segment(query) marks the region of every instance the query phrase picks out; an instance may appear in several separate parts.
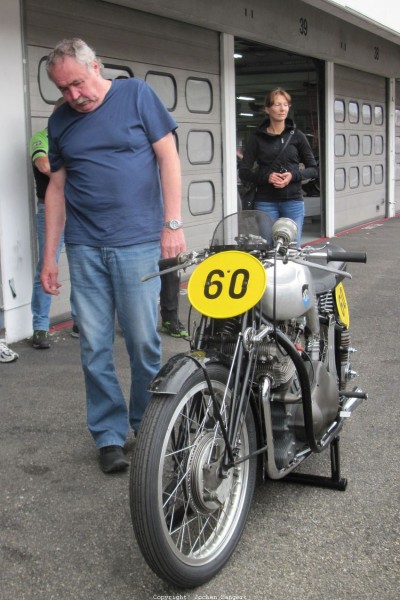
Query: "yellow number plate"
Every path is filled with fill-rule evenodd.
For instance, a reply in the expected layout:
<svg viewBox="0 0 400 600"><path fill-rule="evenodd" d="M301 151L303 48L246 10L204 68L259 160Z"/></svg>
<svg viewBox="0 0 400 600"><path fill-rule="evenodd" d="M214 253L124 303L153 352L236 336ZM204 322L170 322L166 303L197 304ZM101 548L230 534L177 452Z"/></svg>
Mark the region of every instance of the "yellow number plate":
<svg viewBox="0 0 400 600"><path fill-rule="evenodd" d="M335 293L336 305L338 313L339 318L344 325L349 329L350 321L349 309L346 296L344 287L342 283L339 283L335 289Z"/></svg>
<svg viewBox="0 0 400 600"><path fill-rule="evenodd" d="M244 252L234 250L219 253L211 256L201 263L191 275L188 285L188 295L190 303L199 313L212 318L228 318L239 315L256 305L261 298L265 290L267 280L266 271L260 261L252 255Z"/></svg>

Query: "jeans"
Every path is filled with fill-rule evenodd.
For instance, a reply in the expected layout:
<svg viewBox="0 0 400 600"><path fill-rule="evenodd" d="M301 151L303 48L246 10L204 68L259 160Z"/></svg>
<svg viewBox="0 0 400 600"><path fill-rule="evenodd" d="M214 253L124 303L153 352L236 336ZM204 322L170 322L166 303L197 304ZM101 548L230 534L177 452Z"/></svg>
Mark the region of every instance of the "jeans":
<svg viewBox="0 0 400 600"><path fill-rule="evenodd" d="M179 295L180 283L180 279L178 271L162 274L161 280L160 303L160 312L162 321L168 321L172 323L178 323L178 317Z"/></svg>
<svg viewBox="0 0 400 600"><path fill-rule="evenodd" d="M36 221L38 245L38 261L34 278L31 302L32 322L33 330L49 330L49 315L52 298L50 294L45 293L41 284L40 277L42 268L45 240L45 205L40 203L37 207ZM57 264L58 262L64 242L64 236L62 234L56 255Z"/></svg>
<svg viewBox="0 0 400 600"><path fill-rule="evenodd" d="M279 201L272 201L272 202L261 200L257 200L255 204L255 209L262 211L270 215L274 222L280 217L286 217L291 219L297 224L297 236L296 241L297 247L300 247L302 231L304 220L304 202L302 198L297 200Z"/></svg>
<svg viewBox="0 0 400 600"><path fill-rule="evenodd" d="M124 446L129 426L137 430L150 397L147 387L160 368L161 358L161 343L157 328L158 307L157 303L160 290L160 278L156 277L143 283L140 277L158 270L158 261L160 257L159 241L141 244L111 248L107 247L99 248L81 245L66 244L72 287L72 292L80 334L81 357L86 389L88 427L98 448L110 445ZM117 376L114 359L115 314L124 336L130 360L131 380L129 407L128 409Z"/></svg>

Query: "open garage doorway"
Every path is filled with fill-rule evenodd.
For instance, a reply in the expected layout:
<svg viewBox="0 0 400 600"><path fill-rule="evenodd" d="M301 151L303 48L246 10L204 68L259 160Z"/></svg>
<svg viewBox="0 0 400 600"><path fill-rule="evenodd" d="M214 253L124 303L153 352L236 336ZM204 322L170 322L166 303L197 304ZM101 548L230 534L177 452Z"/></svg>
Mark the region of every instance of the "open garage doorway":
<svg viewBox="0 0 400 600"><path fill-rule="evenodd" d="M319 165L323 165L323 158L321 154L323 132L322 127L324 121L322 113L323 106L324 62L236 37L235 42L236 117L237 129L237 154L239 160L248 138L256 129L264 118L264 104L266 93L278 87L284 88L292 96L292 106L289 115L299 129L305 133ZM305 204L305 220L302 239L303 243L316 239L324 235L324 201L319 180L303 183L303 189ZM321 180L324 173L320 173Z"/></svg>

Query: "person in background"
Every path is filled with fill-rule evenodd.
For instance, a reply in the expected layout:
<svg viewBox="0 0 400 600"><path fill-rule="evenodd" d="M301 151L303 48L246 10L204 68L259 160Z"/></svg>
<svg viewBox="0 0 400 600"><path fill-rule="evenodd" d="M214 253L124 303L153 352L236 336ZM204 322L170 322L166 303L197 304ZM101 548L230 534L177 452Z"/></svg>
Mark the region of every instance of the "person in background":
<svg viewBox="0 0 400 600"><path fill-rule="evenodd" d="M157 329L160 277L141 282L142 277L157 270L160 257L171 258L186 250L181 218L181 179L180 164L173 133L178 125L147 83L137 78L109 81L101 75L101 63L92 49L81 38L61 41L47 57L47 73L67 101L49 119L49 155L52 173L46 194L46 242L41 281L46 292L55 295L59 293L56 252L65 222L65 241L72 285L73 298L80 328L81 361L85 378L88 428L98 449L101 469L108 474L128 468L124 447L129 428L138 431L150 395L148 385L159 370L161 359L161 341ZM123 334L130 359L131 375L130 400L127 408L116 372L114 358L115 313Z"/></svg>
<svg viewBox="0 0 400 600"><path fill-rule="evenodd" d="M239 170L239 176L242 181L255 183L257 187L255 199L255 209L262 211L270 215L275 222L279 217L287 217L295 221L298 229L296 246L300 247L304 216L304 203L301 183L303 179L318 177L318 167L306 136L296 128L292 120L287 117L291 106L291 97L284 89L278 88L267 94L264 110L267 116L258 129L250 138L246 146ZM287 136L292 136L288 144L276 162L280 149L286 140Z"/></svg>
<svg viewBox="0 0 400 600"><path fill-rule="evenodd" d="M3 309L4 308L0 307L0 363L7 363L12 362L18 359L19 357L18 353L9 348L6 342L5 338L4 319ZM1 299L1 292L0 297Z"/></svg>
<svg viewBox="0 0 400 600"><path fill-rule="evenodd" d="M8 347L4 338L0 337L0 363L7 363L12 362L18 359L19 355L14 351ZM3 335L0 331L0 336L2 336Z"/></svg>
<svg viewBox="0 0 400 600"><path fill-rule="evenodd" d="M31 304L33 333L32 346L36 349L46 349L50 348L49 323L49 316L52 296L44 292L40 279L42 267L45 238L45 194L49 182L50 170L48 155L48 130L46 128L35 133L30 139L29 150L32 163L36 189L37 202L36 225L38 248L38 260L33 285ZM71 335L79 338L79 329L75 321L75 313L72 300L71 309L73 324ZM64 237L62 233L57 250L56 259L58 263L62 248L64 244ZM62 96L54 106L54 111L65 102Z"/></svg>
<svg viewBox="0 0 400 600"><path fill-rule="evenodd" d="M172 272L161 275L160 306L160 311L162 323L161 326L161 331L175 338L186 338L190 335L179 319L178 315L179 303L180 277L177 271Z"/></svg>

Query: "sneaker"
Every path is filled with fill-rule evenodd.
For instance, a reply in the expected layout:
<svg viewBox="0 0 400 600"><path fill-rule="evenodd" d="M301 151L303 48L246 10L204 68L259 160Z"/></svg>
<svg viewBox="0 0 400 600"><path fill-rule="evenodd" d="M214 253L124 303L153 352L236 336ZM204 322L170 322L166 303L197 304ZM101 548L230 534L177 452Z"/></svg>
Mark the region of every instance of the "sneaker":
<svg viewBox="0 0 400 600"><path fill-rule="evenodd" d="M80 337L80 333L78 325L74 324L72 328L71 334L71 337L78 338Z"/></svg>
<svg viewBox="0 0 400 600"><path fill-rule="evenodd" d="M120 471L124 470L129 466L129 462L126 458L122 447L115 445L111 445L100 448L100 464L101 468L104 473L111 473Z"/></svg>
<svg viewBox="0 0 400 600"><path fill-rule="evenodd" d="M0 361L1 363L5 363L12 362L19 358L19 355L8 347L4 341L0 341Z"/></svg>
<svg viewBox="0 0 400 600"><path fill-rule="evenodd" d="M178 320L177 322L163 321L162 324L161 331L173 337L181 338L185 338L189 337L189 334L182 323Z"/></svg>
<svg viewBox="0 0 400 600"><path fill-rule="evenodd" d="M34 330L33 336L32 339L32 344L33 348L40 349L48 349L50 346L49 336L49 332L46 330Z"/></svg>

